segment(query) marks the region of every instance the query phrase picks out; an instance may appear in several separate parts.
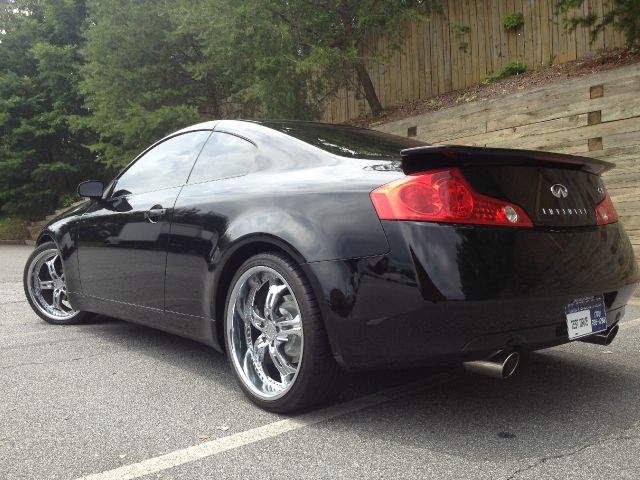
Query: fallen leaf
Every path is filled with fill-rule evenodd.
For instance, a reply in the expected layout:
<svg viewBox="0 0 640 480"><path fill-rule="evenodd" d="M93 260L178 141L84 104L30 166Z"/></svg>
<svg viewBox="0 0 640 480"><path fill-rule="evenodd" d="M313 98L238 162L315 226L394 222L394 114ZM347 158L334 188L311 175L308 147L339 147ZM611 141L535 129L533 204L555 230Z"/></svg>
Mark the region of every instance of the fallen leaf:
<svg viewBox="0 0 640 480"><path fill-rule="evenodd" d="M198 435L198 439L201 440L207 440L209 439L209 435L204 435L204 434L202 435Z"/></svg>

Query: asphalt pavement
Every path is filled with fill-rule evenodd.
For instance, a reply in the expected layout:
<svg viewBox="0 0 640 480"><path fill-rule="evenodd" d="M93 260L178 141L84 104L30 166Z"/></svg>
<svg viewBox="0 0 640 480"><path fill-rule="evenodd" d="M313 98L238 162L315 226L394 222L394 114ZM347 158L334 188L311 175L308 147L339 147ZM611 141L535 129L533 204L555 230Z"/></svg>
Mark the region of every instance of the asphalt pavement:
<svg viewBox="0 0 640 480"><path fill-rule="evenodd" d="M85 476L94 480L148 479L305 478L554 479L640 479L640 304L629 306L616 341L608 348L578 342L529 355L513 378L504 381L448 370L418 370L355 375L339 401L322 409L292 416L270 414L255 407L240 393L224 356L205 346L158 331L105 317L77 326L51 326L40 320L25 302L22 286L22 270L31 247L0 246L0 479L73 479Z"/></svg>

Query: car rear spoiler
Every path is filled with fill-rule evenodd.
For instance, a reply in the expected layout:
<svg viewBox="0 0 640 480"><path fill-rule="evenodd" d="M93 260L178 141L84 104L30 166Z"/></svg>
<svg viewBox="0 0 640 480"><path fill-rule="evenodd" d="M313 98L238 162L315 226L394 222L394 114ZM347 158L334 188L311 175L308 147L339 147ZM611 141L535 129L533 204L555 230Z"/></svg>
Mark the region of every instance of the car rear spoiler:
<svg viewBox="0 0 640 480"><path fill-rule="evenodd" d="M540 151L449 145L432 145L405 149L401 151L402 167L407 174L438 168L456 166L460 167L482 165L508 165L541 166L580 170L599 175L615 166L611 163L595 159L578 156Z"/></svg>

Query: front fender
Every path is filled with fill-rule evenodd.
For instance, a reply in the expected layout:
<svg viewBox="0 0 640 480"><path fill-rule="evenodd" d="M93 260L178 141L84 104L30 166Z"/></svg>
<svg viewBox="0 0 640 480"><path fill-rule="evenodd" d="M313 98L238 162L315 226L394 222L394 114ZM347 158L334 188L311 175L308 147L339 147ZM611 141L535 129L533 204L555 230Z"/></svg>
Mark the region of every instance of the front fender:
<svg viewBox="0 0 640 480"><path fill-rule="evenodd" d="M61 258L62 262L68 289L70 293L81 293L81 286L79 276L77 242L77 222L83 212L87 209L90 202L85 202L63 213L55 218L44 227L37 237L36 244L39 245L50 240L54 242L61 253Z"/></svg>

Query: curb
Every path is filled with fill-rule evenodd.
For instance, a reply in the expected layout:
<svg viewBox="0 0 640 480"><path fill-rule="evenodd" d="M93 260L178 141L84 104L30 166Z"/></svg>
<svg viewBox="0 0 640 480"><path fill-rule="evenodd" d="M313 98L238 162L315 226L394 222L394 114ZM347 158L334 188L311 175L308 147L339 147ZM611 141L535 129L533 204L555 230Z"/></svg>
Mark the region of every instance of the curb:
<svg viewBox="0 0 640 480"><path fill-rule="evenodd" d="M26 243L30 240L0 240L0 245L28 245L28 243Z"/></svg>

